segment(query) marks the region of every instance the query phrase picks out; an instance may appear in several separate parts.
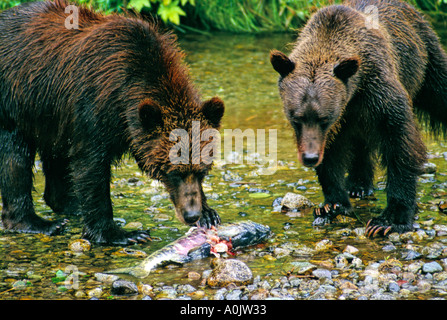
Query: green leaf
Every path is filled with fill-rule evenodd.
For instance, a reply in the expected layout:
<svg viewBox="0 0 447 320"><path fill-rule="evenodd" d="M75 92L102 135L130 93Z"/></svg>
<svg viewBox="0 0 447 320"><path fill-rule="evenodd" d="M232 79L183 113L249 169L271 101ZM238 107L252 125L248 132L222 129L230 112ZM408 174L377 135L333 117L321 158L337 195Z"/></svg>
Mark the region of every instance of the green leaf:
<svg viewBox="0 0 447 320"><path fill-rule="evenodd" d="M177 25L180 24L180 16L185 16L186 14L179 6L179 1L174 1L176 2L172 2L167 6L162 5L164 4L160 4L157 14L162 18L162 20L166 22L169 21Z"/></svg>
<svg viewBox="0 0 447 320"><path fill-rule="evenodd" d="M127 6L127 8L133 8L138 11L141 11L142 9L142 8L146 7L150 8L151 6L151 4L149 0L130 0Z"/></svg>
<svg viewBox="0 0 447 320"><path fill-rule="evenodd" d="M185 6L188 2L192 5L195 6L195 0L181 0L181 6ZM444 0L446 1L447 1L447 0Z"/></svg>

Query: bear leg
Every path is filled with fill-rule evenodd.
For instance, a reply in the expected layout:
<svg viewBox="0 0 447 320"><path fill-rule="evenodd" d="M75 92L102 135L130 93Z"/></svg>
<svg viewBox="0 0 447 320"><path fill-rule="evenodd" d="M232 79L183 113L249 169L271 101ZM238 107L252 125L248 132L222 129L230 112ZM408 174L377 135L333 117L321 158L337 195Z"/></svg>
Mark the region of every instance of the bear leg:
<svg viewBox="0 0 447 320"><path fill-rule="evenodd" d="M126 231L119 227L113 219L112 203L110 197L111 162L102 157L98 157L95 152L85 152L89 149L83 149L84 152L79 151L76 157L70 161L71 177L73 184L73 190L77 199L79 199L79 208L83 217L84 225L82 237L86 239L99 244L108 245L117 245L122 246L150 240L149 231ZM102 155L106 153L98 153Z"/></svg>
<svg viewBox="0 0 447 320"><path fill-rule="evenodd" d="M199 221L199 225L203 227L210 228L213 226L218 226L221 222L221 220L219 214L207 204L206 196L205 195L202 189L201 191L202 203L202 216L200 220Z"/></svg>
<svg viewBox="0 0 447 320"><path fill-rule="evenodd" d="M16 131L11 132L4 130L0 130L0 170L0 186L3 204L2 219L5 229L13 231L29 233L41 233L49 235L59 234L67 220L48 221L36 215L33 205L32 193L33 181L32 166L33 168L35 153L35 148L26 142L22 135Z"/></svg>
<svg viewBox="0 0 447 320"><path fill-rule="evenodd" d="M385 112L381 120L381 126L378 132L380 136L380 146L383 166L387 168L387 206L380 216L372 219L368 223L366 230L366 236L386 235L390 232L402 233L412 230L414 217L417 210L416 197L417 177L421 173L422 166L426 159L426 150L413 118L411 110L411 104L399 83L397 81L393 83L382 83L382 88L386 88L389 93L387 101L379 98L376 102L378 107Z"/></svg>
<svg viewBox="0 0 447 320"><path fill-rule="evenodd" d="M80 214L77 202L72 190L70 189L71 184L68 166L68 160L61 158L47 158L42 156L43 171L45 176L45 184L44 199L54 212L58 214Z"/></svg>
<svg viewBox="0 0 447 320"><path fill-rule="evenodd" d="M366 142L358 142L353 149L354 155L353 160L348 171L349 174L346 180L346 189L348 193L351 198L357 198L364 199L373 197L374 195L373 178L374 180L374 164L371 157L371 153L367 146Z"/></svg>
<svg viewBox="0 0 447 320"><path fill-rule="evenodd" d="M326 150L323 161L316 169L317 175L324 195L325 201L321 207L315 209L313 215L314 217L313 226L319 226L331 223L334 218L340 214L347 215L351 212L352 208L348 195L344 187L344 177L349 159L348 152L345 152L347 144L344 141L343 137L341 135L340 138L332 143Z"/></svg>

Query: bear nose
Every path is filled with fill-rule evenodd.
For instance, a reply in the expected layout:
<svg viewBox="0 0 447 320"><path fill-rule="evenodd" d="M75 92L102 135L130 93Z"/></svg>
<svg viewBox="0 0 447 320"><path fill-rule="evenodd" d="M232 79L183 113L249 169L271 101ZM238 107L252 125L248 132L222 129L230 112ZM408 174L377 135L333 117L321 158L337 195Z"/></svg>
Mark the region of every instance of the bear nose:
<svg viewBox="0 0 447 320"><path fill-rule="evenodd" d="M197 222L200 219L201 213L202 212L198 211L192 210L194 211L184 211L183 213L183 217L186 223L189 224L193 224Z"/></svg>
<svg viewBox="0 0 447 320"><path fill-rule="evenodd" d="M318 163L319 159L319 154L315 153L305 153L302 155L302 159L303 165L304 165L308 167L313 167Z"/></svg>

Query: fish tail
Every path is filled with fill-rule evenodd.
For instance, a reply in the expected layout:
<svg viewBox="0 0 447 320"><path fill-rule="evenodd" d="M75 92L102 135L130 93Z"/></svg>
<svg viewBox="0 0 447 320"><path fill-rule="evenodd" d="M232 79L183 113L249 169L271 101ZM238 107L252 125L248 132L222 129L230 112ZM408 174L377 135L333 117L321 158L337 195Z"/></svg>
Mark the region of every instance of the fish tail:
<svg viewBox="0 0 447 320"><path fill-rule="evenodd" d="M149 272L144 269L140 267L130 267L126 268L120 268L104 272L104 273L109 274L128 274L135 277L139 278L143 278L148 276L150 272Z"/></svg>

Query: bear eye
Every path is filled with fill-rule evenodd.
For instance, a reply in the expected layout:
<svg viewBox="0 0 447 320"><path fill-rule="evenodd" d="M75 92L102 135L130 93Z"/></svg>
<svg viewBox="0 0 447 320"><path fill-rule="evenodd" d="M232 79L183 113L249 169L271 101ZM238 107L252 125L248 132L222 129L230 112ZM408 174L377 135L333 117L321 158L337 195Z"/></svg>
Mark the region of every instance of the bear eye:
<svg viewBox="0 0 447 320"><path fill-rule="evenodd" d="M182 178L181 174L177 171L171 171L171 172L167 174L167 178L170 183L174 185L178 185L182 180Z"/></svg>
<svg viewBox="0 0 447 320"><path fill-rule="evenodd" d="M294 123L305 123L307 119L306 118L304 115L297 115L294 111L290 112L290 121Z"/></svg>
<svg viewBox="0 0 447 320"><path fill-rule="evenodd" d="M291 124L293 128L297 131L300 131L302 128L302 124L303 122L299 120L294 119L294 120L291 121Z"/></svg>
<svg viewBox="0 0 447 320"><path fill-rule="evenodd" d="M321 128L323 131L327 129L329 126L329 118L327 117L323 117L319 119L319 123Z"/></svg>

